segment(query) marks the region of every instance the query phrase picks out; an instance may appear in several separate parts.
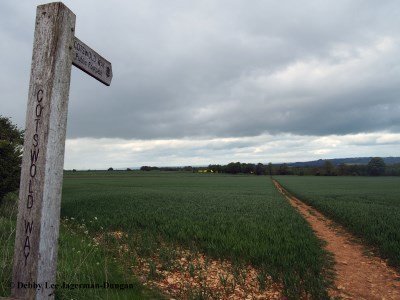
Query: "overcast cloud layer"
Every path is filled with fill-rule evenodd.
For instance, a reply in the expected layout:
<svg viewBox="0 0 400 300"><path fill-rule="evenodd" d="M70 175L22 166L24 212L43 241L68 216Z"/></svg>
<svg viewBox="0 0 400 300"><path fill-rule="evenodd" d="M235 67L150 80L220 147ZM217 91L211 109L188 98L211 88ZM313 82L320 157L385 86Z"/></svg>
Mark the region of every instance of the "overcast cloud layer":
<svg viewBox="0 0 400 300"><path fill-rule="evenodd" d="M114 77L111 87L107 88L75 68L72 75L68 123L67 165L78 165L78 159L68 153L84 149L83 142L90 148L101 141L111 140L147 144L162 140L173 145L177 140L193 145L186 147L186 165L197 162L197 154L190 149L198 141L210 141L223 144L226 139L233 139L263 149L263 160L273 156L271 148L262 148L266 137L272 141L284 139L290 136L301 143L329 136L344 140L345 136L376 135L398 137L400 131L400 3L396 1L244 1L90 1L64 1L77 16L76 35L112 62ZM2 68L0 75L0 87L2 91L0 114L11 116L22 128L24 124L34 25L35 7L40 1L19 1L3 0L0 4L0 61ZM218 158L219 152L205 142L207 153L203 157L213 162ZM334 156L363 156L367 152L347 153L343 147ZM125 165L140 164L144 159L134 158L134 150ZM399 147L396 143L385 150L388 155L397 155ZM163 153L155 151L148 162L158 162ZM308 153L300 152L297 160L312 158L313 149ZM228 153L234 159L240 148L230 146ZM380 155L381 149L371 142L369 151ZM282 144L279 153L290 153L290 147ZM279 156L279 160L292 160L293 153Z"/></svg>

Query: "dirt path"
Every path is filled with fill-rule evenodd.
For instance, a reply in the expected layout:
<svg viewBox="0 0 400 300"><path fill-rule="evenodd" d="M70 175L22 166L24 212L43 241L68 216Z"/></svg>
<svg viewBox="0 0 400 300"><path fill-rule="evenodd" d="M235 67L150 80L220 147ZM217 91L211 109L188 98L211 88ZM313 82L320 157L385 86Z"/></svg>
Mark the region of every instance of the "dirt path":
<svg viewBox="0 0 400 300"><path fill-rule="evenodd" d="M331 297L339 297L343 299L400 299L400 275L387 265L385 261L375 256L365 255L366 251L365 247L354 241L354 237L340 226L325 217L319 212L288 193L277 181L273 180L276 187L303 216L310 224L318 237L326 242L326 250L334 254L336 277L334 284L336 288L330 291Z"/></svg>

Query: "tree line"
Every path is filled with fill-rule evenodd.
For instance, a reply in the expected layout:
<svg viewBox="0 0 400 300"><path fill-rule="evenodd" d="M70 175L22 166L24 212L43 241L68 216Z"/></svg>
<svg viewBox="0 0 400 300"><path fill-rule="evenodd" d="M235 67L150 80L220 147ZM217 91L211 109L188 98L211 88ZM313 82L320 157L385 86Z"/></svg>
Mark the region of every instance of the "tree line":
<svg viewBox="0 0 400 300"><path fill-rule="evenodd" d="M139 169L142 171L151 171L155 170L164 171L186 171L206 173L250 174L259 175L297 175L334 176L400 176L400 164L386 165L383 159L379 157L373 157L367 165L355 164L341 164L336 166L330 161L326 159L322 166L301 166L291 166L285 163L281 164L274 164L270 163L266 164L258 163L257 164L251 163L232 162L226 165L216 164L211 164L206 167L193 167L189 166L181 167L165 167L143 166Z"/></svg>
<svg viewBox="0 0 400 300"><path fill-rule="evenodd" d="M344 164L334 165L330 160L325 160L322 166L315 166L293 167L289 166L286 164L277 165L272 173L275 175L304 175L327 176L400 176L400 164L396 164L386 165L383 159L379 157L374 157L366 164Z"/></svg>

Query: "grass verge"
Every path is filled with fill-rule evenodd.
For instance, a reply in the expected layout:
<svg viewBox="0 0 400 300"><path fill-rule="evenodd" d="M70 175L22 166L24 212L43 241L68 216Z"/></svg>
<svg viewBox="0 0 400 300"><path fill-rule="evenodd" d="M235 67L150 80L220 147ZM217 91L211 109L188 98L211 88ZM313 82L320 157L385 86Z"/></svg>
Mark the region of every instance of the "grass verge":
<svg viewBox="0 0 400 300"><path fill-rule="evenodd" d="M100 247L93 240L85 231L70 227L65 222L61 222L59 243L57 277L57 283L59 287L56 291L56 299L162 299L162 295L143 287L133 275L125 270L118 262L113 250ZM10 296L10 289L15 233L16 216L17 212L16 206L17 198L17 194L8 194L1 203L0 212L0 297L5 297Z"/></svg>

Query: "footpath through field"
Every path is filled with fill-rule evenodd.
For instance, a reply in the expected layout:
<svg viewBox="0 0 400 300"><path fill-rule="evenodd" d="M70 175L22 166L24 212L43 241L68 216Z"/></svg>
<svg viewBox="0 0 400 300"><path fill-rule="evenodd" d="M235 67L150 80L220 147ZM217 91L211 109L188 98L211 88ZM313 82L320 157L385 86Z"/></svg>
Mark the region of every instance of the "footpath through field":
<svg viewBox="0 0 400 300"><path fill-rule="evenodd" d="M356 242L354 237L343 228L327 218L310 206L304 203L290 194L275 180L273 181L276 187L301 214L310 224L318 237L326 242L326 250L334 254L336 277L334 282L335 288L329 292L330 296L345 299L400 299L400 275L393 269L387 265L385 261L378 257L366 255L366 250L364 246Z"/></svg>

